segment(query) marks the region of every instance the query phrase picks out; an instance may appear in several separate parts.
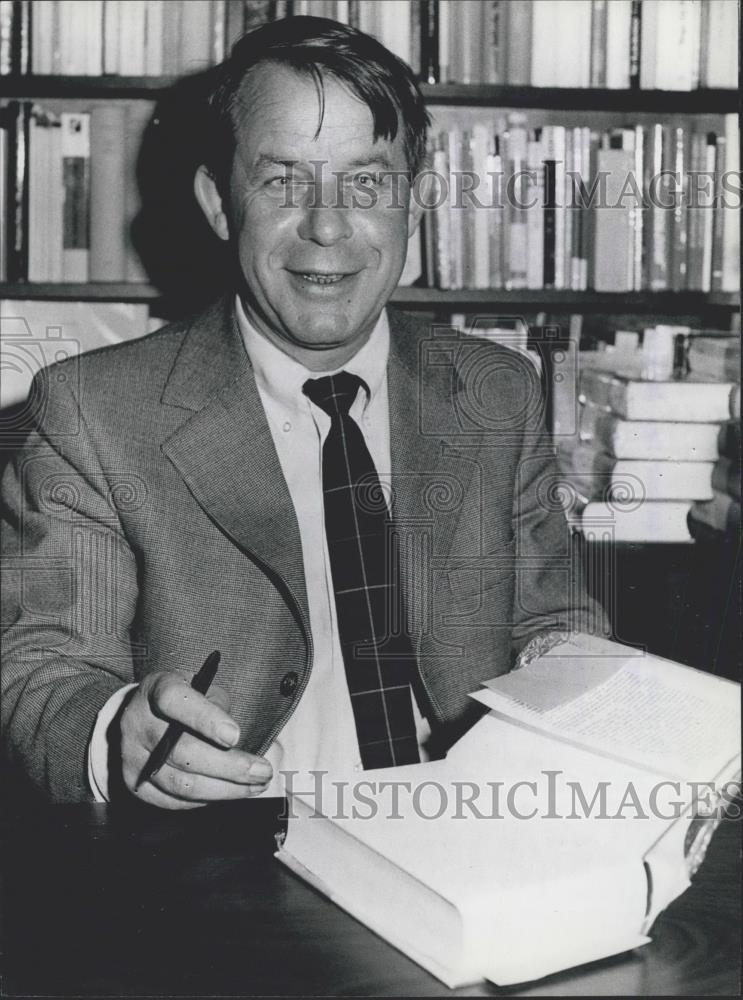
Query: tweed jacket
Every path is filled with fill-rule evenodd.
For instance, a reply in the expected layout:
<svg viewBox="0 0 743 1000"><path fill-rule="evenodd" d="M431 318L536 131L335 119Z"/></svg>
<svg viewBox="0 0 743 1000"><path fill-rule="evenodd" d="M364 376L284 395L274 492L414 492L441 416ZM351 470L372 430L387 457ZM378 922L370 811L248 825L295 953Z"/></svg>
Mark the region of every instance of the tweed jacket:
<svg viewBox="0 0 743 1000"><path fill-rule="evenodd" d="M211 649L222 650L219 683L229 691L244 750L263 754L291 715L310 677L313 650L297 521L230 301L226 298L196 317L143 338L54 365L37 376L31 399L36 425L3 479L3 737L7 753L57 802L89 798L85 775L86 751L97 713L113 691L153 670L172 670L189 678ZM389 309L391 340L388 374L394 524L400 541L405 622L417 649L426 713L443 747L472 722L479 711L467 694L487 678L510 669L515 654L539 632L565 626L572 606L571 628L588 628L598 611L576 583L566 520L554 498L556 477L552 447L543 428L540 383L528 359L488 342L436 334L407 316Z"/></svg>

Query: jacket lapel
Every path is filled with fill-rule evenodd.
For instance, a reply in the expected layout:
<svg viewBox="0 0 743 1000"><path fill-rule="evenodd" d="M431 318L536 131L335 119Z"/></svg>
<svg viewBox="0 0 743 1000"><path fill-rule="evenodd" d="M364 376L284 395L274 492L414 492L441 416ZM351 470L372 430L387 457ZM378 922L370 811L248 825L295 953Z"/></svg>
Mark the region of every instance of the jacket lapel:
<svg viewBox="0 0 743 1000"><path fill-rule="evenodd" d="M435 578L449 563L453 541L457 538L456 554L464 559L480 553L479 517L480 490L472 488L474 474L479 467L472 452L458 452L451 444L456 442L456 386L453 364L430 364L428 350L436 346L430 339L421 336L421 327L390 309L390 359L388 371L393 508L396 527L400 535L400 571L409 630L414 639L419 639L423 630L433 630ZM457 530L466 524L468 531Z"/></svg>
<svg viewBox="0 0 743 1000"><path fill-rule="evenodd" d="M255 560L284 593L308 636L310 629L299 529L289 491L282 472L249 361L242 342L232 304L226 300L197 319L188 330L165 389L161 402L184 409L185 420L161 448L180 474L197 503L233 542Z"/></svg>

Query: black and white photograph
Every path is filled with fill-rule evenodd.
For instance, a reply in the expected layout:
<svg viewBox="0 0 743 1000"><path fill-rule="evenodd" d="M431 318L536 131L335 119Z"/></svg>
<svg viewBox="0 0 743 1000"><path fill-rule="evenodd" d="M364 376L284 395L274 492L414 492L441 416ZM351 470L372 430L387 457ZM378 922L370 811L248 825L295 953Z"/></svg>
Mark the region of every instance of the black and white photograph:
<svg viewBox="0 0 743 1000"><path fill-rule="evenodd" d="M741 993L741 629L740 0L0 0L0 996L5 997L735 996Z"/></svg>

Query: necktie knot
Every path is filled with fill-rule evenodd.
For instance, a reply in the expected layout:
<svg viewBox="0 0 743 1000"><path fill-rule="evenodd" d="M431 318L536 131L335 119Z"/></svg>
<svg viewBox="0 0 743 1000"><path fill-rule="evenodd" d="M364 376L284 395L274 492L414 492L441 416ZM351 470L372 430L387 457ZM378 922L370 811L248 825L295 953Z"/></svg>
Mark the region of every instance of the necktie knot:
<svg viewBox="0 0 743 1000"><path fill-rule="evenodd" d="M303 386L303 391L306 396L326 413L332 419L339 416L347 416L357 396L359 388L365 384L359 376L344 371L340 373L306 381Z"/></svg>

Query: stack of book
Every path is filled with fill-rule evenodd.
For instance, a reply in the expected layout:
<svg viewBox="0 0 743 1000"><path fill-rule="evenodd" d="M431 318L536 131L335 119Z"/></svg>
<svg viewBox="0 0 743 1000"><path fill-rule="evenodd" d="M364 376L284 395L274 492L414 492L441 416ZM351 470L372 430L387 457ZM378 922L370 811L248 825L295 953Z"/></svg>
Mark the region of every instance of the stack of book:
<svg viewBox="0 0 743 1000"><path fill-rule="evenodd" d="M738 162L738 116L726 115L724 131L693 132L681 125L644 124L601 132L584 126L555 125L529 126L525 113L511 113L505 121L474 121L470 128L457 124L432 136L430 152L431 168L419 193L426 207L426 266L429 283L443 289L478 288L551 288L611 292L675 290L736 291L739 285L739 198L726 188Z"/></svg>
<svg viewBox="0 0 743 1000"><path fill-rule="evenodd" d="M741 353L740 335L725 338L708 336L696 337L691 343L688 354L690 371L703 379L709 377L736 380L730 398L730 419L720 426L717 441L717 453L711 475L712 497L694 503L689 513L688 524L692 536L698 540L727 539L739 539L741 518L741 454L740 389Z"/></svg>
<svg viewBox="0 0 743 1000"><path fill-rule="evenodd" d="M588 352L579 357L579 423L576 437L557 440L558 462L572 495L572 511L579 529L587 536L632 542L687 542L694 538L686 521L693 505L702 507L713 500L715 468L721 424L728 420L737 388L732 380L725 381L702 375L673 378L670 372L652 371L648 366L648 351L638 350L634 357L622 356L618 364L610 352ZM653 331L644 331L647 341Z"/></svg>
<svg viewBox="0 0 743 1000"><path fill-rule="evenodd" d="M241 33L276 17L309 14L332 18L373 34L409 64L422 80L432 83L501 84L552 87L592 87L691 90L700 87L737 87L737 5L731 0L530 0L155 0L1 0L0 5L0 73L113 74L139 75L188 72L218 62Z"/></svg>
<svg viewBox="0 0 743 1000"><path fill-rule="evenodd" d="M147 278L130 238L130 226L141 205L136 176L136 163L143 135L152 113L151 105L134 102L96 102L91 111L58 112L31 102L11 102L0 111L0 160L4 151L8 169L7 185L3 188L3 231L0 243L0 280L50 282L143 281Z"/></svg>

